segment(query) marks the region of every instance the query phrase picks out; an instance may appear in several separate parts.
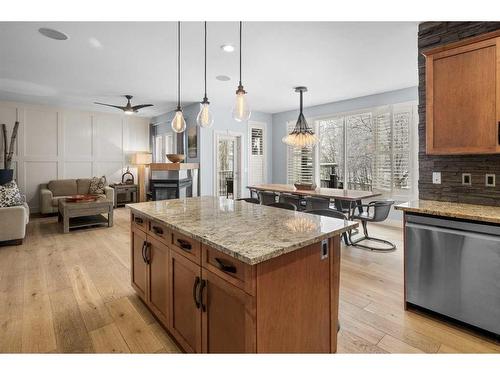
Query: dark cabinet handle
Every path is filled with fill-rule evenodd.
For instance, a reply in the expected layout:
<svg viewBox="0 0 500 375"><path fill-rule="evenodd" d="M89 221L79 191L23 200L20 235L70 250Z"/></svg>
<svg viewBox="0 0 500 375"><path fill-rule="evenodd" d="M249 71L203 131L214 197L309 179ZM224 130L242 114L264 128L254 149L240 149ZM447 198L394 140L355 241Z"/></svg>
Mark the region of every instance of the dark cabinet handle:
<svg viewBox="0 0 500 375"><path fill-rule="evenodd" d="M151 262L151 243L147 242L146 241L145 252L146 264L150 264Z"/></svg>
<svg viewBox="0 0 500 375"><path fill-rule="evenodd" d="M134 219L135 223L139 224L143 224L143 222L144 222L142 218L138 217L135 217Z"/></svg>
<svg viewBox="0 0 500 375"><path fill-rule="evenodd" d="M152 226L152 229L155 234L159 235L163 235L164 233L163 229L157 226Z"/></svg>
<svg viewBox="0 0 500 375"><path fill-rule="evenodd" d="M198 299L198 287L200 284L201 279L197 276L193 285L193 297L196 308L199 309L200 307L200 303Z"/></svg>
<svg viewBox="0 0 500 375"><path fill-rule="evenodd" d="M219 269L220 269L225 272L232 273L236 273L236 267L233 265L220 258L217 258L216 256L215 261L217 262Z"/></svg>
<svg viewBox="0 0 500 375"><path fill-rule="evenodd" d="M498 145L500 145L500 122L499 120L498 125L497 133L498 139Z"/></svg>
<svg viewBox="0 0 500 375"><path fill-rule="evenodd" d="M200 284L199 293L199 302L201 306L201 309L204 313L206 310L206 305L204 305L203 300L203 291L207 284L206 280L204 280L202 279Z"/></svg>
<svg viewBox="0 0 500 375"><path fill-rule="evenodd" d="M182 249L188 251L190 251L192 248L192 244L187 241L181 239L177 239L177 242Z"/></svg>
<svg viewBox="0 0 500 375"><path fill-rule="evenodd" d="M143 241L142 249L141 254L142 252L142 256L144 263L147 263L145 254L145 250L147 245L146 241Z"/></svg>

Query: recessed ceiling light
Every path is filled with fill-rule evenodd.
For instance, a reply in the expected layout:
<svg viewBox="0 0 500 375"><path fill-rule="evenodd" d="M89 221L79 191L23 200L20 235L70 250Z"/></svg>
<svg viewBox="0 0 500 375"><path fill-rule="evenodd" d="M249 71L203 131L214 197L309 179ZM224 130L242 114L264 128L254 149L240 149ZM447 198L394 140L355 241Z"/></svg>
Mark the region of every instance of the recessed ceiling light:
<svg viewBox="0 0 500 375"><path fill-rule="evenodd" d="M39 33L48 38L56 40L66 40L70 37L66 34L57 30L49 28L39 28Z"/></svg>
<svg viewBox="0 0 500 375"><path fill-rule="evenodd" d="M221 46L221 49L224 51L229 53L234 51L235 49L235 47L233 45L229 44L225 44Z"/></svg>
<svg viewBox="0 0 500 375"><path fill-rule="evenodd" d="M229 81L230 79L230 77L225 75L220 75L216 76L216 79L220 81Z"/></svg>

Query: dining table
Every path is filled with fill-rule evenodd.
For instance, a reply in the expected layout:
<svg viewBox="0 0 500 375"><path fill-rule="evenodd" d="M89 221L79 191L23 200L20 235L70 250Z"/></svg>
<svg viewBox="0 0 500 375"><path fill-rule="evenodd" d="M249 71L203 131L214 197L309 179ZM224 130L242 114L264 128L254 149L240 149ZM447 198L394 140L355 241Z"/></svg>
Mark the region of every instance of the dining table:
<svg viewBox="0 0 500 375"><path fill-rule="evenodd" d="M326 199L336 199L347 203L349 208L349 218L352 214L352 211L359 205L361 204L363 199L373 198L381 195L381 193L370 191L343 189L328 188L318 187L313 190L299 190L294 185L288 184L259 184L255 185L250 185L246 187L251 191L268 191L278 193L282 193L298 195L304 197L308 196L325 198Z"/></svg>

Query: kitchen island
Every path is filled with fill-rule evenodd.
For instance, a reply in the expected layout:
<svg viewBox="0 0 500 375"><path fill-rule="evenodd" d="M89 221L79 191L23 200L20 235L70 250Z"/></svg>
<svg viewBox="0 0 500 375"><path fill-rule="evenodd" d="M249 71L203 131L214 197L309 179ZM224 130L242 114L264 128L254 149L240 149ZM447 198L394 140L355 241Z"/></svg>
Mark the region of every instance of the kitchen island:
<svg viewBox="0 0 500 375"><path fill-rule="evenodd" d="M184 351L198 353L336 353L337 343L340 258L340 235L358 225L352 222L216 197L195 197L190 198L140 203L128 205L131 210L131 282L135 291Z"/></svg>

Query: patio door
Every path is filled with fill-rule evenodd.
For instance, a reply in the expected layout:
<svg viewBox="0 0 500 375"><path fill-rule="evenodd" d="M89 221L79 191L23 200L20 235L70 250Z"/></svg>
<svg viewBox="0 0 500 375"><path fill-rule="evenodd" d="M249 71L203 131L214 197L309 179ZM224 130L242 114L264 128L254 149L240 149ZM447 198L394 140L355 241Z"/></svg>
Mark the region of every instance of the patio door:
<svg viewBox="0 0 500 375"><path fill-rule="evenodd" d="M241 144L242 135L222 134L216 134L215 167L215 195L235 199L239 198L241 195Z"/></svg>

